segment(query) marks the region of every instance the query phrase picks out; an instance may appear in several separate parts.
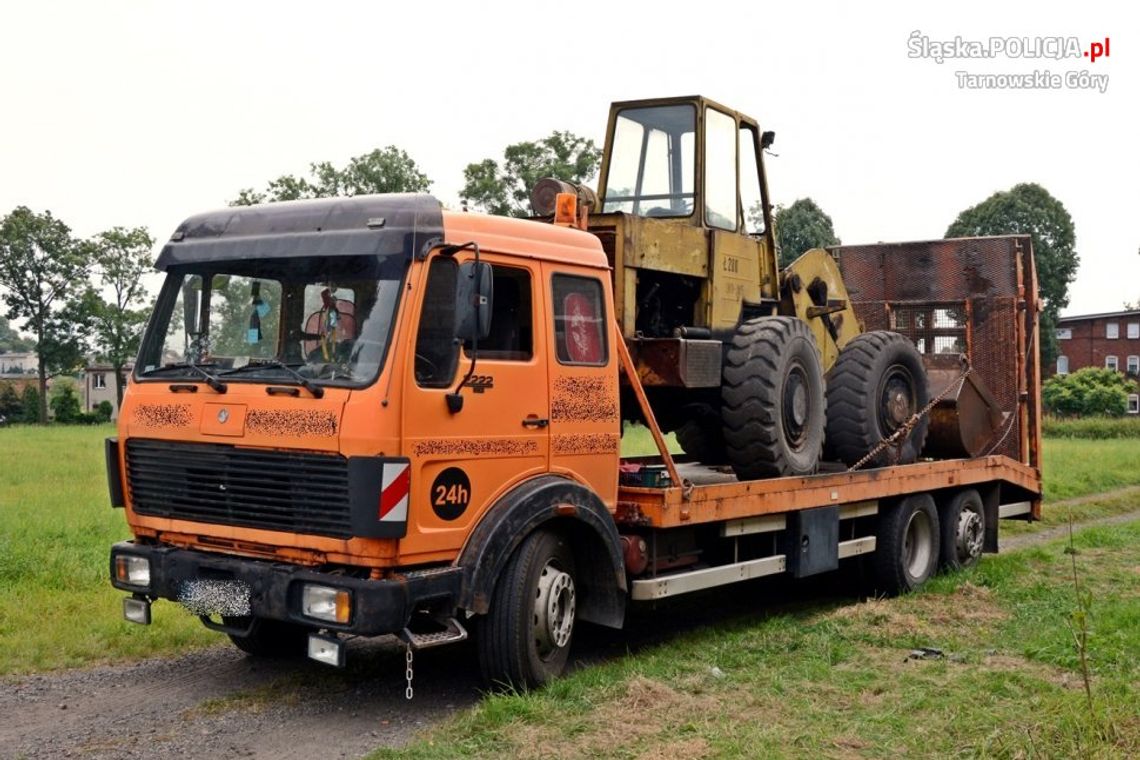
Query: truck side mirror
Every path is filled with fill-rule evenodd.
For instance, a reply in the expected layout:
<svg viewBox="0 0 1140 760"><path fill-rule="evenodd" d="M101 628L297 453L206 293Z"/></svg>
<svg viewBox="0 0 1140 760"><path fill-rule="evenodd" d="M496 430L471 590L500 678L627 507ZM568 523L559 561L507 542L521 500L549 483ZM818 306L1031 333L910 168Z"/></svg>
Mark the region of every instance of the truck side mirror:
<svg viewBox="0 0 1140 760"><path fill-rule="evenodd" d="M768 149L774 142L775 136L775 131L764 131L761 136L761 151Z"/></svg>
<svg viewBox="0 0 1140 760"><path fill-rule="evenodd" d="M456 337L462 341L476 341L486 339L490 332L493 297L493 282L491 265L481 262L466 262L460 265L457 276L456 293Z"/></svg>

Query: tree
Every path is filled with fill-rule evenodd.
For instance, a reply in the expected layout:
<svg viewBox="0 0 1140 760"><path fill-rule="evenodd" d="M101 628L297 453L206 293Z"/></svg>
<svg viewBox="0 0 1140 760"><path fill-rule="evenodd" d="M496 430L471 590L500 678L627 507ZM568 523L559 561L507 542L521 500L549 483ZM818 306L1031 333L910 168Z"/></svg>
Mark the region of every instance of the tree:
<svg viewBox="0 0 1140 760"><path fill-rule="evenodd" d="M9 320L4 316L0 314L0 353L13 352L24 352L32 350L34 346L33 342L21 336L15 329L11 327Z"/></svg>
<svg viewBox="0 0 1140 760"><path fill-rule="evenodd" d="M785 267L807 251L816 248L823 248L840 244L841 240L835 234L831 218L809 197L797 200L788 207L777 207L774 219L774 229L779 255L779 267Z"/></svg>
<svg viewBox="0 0 1140 760"><path fill-rule="evenodd" d="M266 189L260 193L251 188L241 190L238 197L229 204L233 206L248 205L267 202L379 193L428 192L432 183L406 152L391 145L353 158L342 168L338 169L329 162L311 163L309 178L286 174L269 182Z"/></svg>
<svg viewBox="0 0 1140 760"><path fill-rule="evenodd" d="M1053 414L1064 416L1097 415L1120 416L1126 412L1128 395L1136 392L1136 384L1117 371L1105 368L1085 367L1070 374L1052 376L1042 386L1042 400L1046 410Z"/></svg>
<svg viewBox="0 0 1140 760"><path fill-rule="evenodd" d="M491 158L468 165L464 170L464 186L460 195L473 203L475 207L494 215L523 217L531 215L529 198L531 189L540 178L553 177L579 185L593 179L600 163L601 153L593 141L575 135L567 131L555 131L549 136L533 142L519 142L506 147L502 166Z"/></svg>
<svg viewBox="0 0 1140 760"><path fill-rule="evenodd" d="M88 268L88 246L73 238L67 225L53 217L50 212L37 214L20 205L0 222L0 285L7 290L7 319L25 319L28 328L34 334L39 362L39 421L47 423L47 379L57 371L74 369L77 345L85 336L60 316L60 310L78 294L86 283Z"/></svg>
<svg viewBox="0 0 1140 760"><path fill-rule="evenodd" d="M109 300L95 294L88 295L95 342L101 355L114 367L117 404L121 406L123 393L121 378L125 364L135 356L148 315L148 310L138 307L145 303L146 289L142 281L143 275L152 270L151 251L155 242L145 228L128 229L116 227L93 238L95 275L102 290L111 294Z"/></svg>
<svg viewBox="0 0 1140 760"><path fill-rule="evenodd" d="M1075 278L1079 264L1079 257L1075 250L1075 232L1071 217L1061 202L1036 183L1021 183L1006 191L999 191L980 203L963 211L946 231L945 237L965 237L989 235L1026 234L1031 235L1037 269L1039 292L1045 303L1040 322L1042 365L1054 364L1057 354L1055 329L1060 310L1068 304L1068 286Z"/></svg>

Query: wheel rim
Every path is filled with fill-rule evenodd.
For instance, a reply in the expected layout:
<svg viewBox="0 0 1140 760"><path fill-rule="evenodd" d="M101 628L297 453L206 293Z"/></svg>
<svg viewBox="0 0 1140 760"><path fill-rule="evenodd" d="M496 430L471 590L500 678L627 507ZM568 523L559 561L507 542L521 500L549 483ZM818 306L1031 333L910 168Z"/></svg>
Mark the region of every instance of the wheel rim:
<svg viewBox="0 0 1140 760"><path fill-rule="evenodd" d="M799 449L807 438L808 420L810 415L807 373L801 364L795 363L790 368L783 387L782 419L785 436L792 448Z"/></svg>
<svg viewBox="0 0 1140 760"><path fill-rule="evenodd" d="M569 643L573 628L576 606L576 594L573 579L569 574L561 570L552 562L548 562L543 568L539 576L534 609L535 635L536 648L540 658L547 659Z"/></svg>
<svg viewBox="0 0 1140 760"><path fill-rule="evenodd" d="M879 421L883 432L888 435L899 429L916 411L916 396L914 379L908 369L900 365L892 365L884 375L880 384L879 401Z"/></svg>
<svg viewBox="0 0 1140 760"><path fill-rule="evenodd" d="M968 564L980 556L983 548L984 528L981 517L978 513L972 510L963 509L959 515L956 533L956 548L959 561L963 564Z"/></svg>
<svg viewBox="0 0 1140 760"><path fill-rule="evenodd" d="M927 573L932 555L933 535L933 527L929 516L923 511L915 511L909 518L904 534L903 549L903 561L907 574L913 579L920 579Z"/></svg>

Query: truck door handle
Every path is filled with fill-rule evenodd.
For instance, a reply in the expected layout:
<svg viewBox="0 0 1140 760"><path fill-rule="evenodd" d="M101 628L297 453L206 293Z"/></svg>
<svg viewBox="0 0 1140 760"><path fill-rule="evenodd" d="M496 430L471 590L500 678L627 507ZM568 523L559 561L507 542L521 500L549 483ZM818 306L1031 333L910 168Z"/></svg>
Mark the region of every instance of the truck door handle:
<svg viewBox="0 0 1140 760"><path fill-rule="evenodd" d="M549 420L545 418L539 418L535 415L530 415L522 421L523 426L526 427L544 428L548 426Z"/></svg>

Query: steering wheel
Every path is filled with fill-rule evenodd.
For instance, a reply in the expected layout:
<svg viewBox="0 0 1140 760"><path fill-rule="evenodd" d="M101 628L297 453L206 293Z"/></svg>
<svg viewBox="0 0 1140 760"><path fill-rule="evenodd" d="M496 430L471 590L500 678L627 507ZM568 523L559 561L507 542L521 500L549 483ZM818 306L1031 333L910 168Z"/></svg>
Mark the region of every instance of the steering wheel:
<svg viewBox="0 0 1140 760"><path fill-rule="evenodd" d="M419 353L415 353L415 362L414 373L417 380L423 380L435 377L439 374L439 369L437 365L425 356Z"/></svg>

